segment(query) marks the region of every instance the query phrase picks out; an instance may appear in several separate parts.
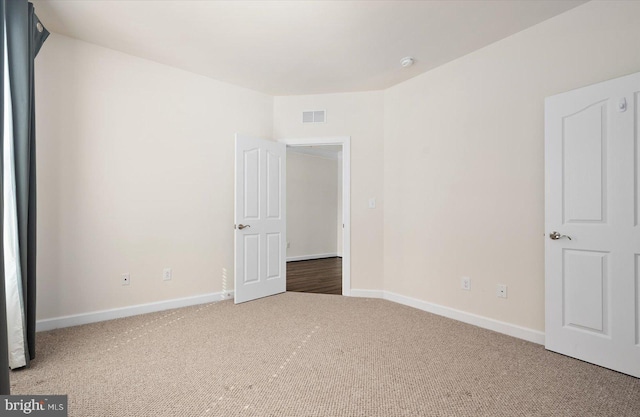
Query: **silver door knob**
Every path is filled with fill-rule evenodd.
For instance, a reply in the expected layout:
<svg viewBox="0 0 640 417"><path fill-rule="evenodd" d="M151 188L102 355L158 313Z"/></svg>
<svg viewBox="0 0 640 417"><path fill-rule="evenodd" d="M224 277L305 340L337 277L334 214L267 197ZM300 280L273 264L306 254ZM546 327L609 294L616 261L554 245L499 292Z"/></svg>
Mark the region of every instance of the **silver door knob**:
<svg viewBox="0 0 640 417"><path fill-rule="evenodd" d="M563 235L556 231L549 233L549 235L550 239L554 240L558 240L565 237L569 239L570 240L572 240L570 236L566 235Z"/></svg>
<svg viewBox="0 0 640 417"><path fill-rule="evenodd" d="M242 230L242 229L250 227L250 225L246 225L240 224L236 227L240 230Z"/></svg>

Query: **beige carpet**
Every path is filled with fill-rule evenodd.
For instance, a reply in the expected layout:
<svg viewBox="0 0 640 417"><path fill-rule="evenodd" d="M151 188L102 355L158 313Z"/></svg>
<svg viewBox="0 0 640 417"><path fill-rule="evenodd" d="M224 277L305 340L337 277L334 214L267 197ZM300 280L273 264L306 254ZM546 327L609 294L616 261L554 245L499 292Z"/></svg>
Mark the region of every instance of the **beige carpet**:
<svg viewBox="0 0 640 417"><path fill-rule="evenodd" d="M381 416L576 416L640 416L640 380L544 350L544 347L382 300L362 299L327 295L288 293L236 306L228 301L48 332L38 334L38 356L31 369L12 373L12 394L69 394L70 416L86 417L95 416Z"/></svg>

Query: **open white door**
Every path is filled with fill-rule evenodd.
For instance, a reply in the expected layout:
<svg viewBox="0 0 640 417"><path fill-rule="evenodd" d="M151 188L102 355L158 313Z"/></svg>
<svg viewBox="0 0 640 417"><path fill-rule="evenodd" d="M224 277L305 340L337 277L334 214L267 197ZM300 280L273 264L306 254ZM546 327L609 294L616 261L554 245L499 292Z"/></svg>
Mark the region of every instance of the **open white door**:
<svg viewBox="0 0 640 417"><path fill-rule="evenodd" d="M287 291L286 290L286 146L281 143L236 135L235 144L235 304Z"/></svg>
<svg viewBox="0 0 640 417"><path fill-rule="evenodd" d="M546 235L545 239L546 287L546 348L570 356L635 376L640 378L640 165L639 123L640 119L640 73L549 97L545 104L545 164L546 168L545 189Z"/></svg>

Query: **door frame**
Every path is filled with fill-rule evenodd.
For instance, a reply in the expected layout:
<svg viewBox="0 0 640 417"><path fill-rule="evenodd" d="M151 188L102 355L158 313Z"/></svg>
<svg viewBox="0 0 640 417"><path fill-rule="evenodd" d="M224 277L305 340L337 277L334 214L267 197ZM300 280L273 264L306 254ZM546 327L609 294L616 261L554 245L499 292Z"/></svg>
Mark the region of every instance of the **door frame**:
<svg viewBox="0 0 640 417"><path fill-rule="evenodd" d="M351 262L350 231L351 227L350 220L350 197L351 193L350 186L350 173L351 169L350 164L350 136L340 136L336 137L299 138L285 139L280 139L279 142L291 147L333 145L342 145L342 210L344 229L343 227L342 268L342 296L351 296L351 283L350 266Z"/></svg>

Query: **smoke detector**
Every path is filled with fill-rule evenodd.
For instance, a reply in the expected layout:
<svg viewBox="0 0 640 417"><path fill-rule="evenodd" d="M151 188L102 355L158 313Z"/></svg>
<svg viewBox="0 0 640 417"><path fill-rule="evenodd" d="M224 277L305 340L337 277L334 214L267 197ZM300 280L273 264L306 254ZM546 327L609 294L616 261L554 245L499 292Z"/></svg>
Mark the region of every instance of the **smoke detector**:
<svg viewBox="0 0 640 417"><path fill-rule="evenodd" d="M404 58L402 58L400 62L402 67L408 67L414 64L415 61L413 57L408 56Z"/></svg>

